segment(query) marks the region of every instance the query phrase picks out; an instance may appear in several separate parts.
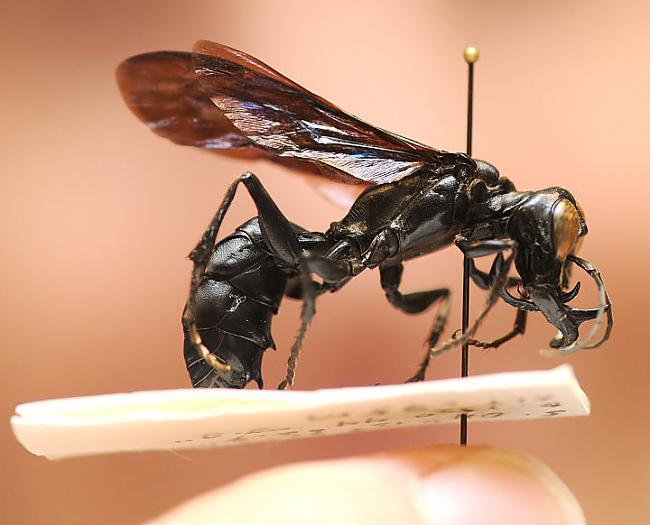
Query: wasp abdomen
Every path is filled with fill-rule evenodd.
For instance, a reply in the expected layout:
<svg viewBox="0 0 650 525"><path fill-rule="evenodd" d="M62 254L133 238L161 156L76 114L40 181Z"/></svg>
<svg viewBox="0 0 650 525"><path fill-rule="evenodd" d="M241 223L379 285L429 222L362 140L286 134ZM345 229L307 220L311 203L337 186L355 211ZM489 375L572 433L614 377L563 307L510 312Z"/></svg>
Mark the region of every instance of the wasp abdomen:
<svg viewBox="0 0 650 525"><path fill-rule="evenodd" d="M185 342L185 361L194 387L206 387L221 386L241 388L252 380L262 383L261 366L263 352L270 347L275 348L271 333L271 319L277 312L286 287L287 274L280 269L264 244L257 220L253 219L215 245L195 297L196 326L206 347L232 367L228 374L217 374L197 353L186 337Z"/></svg>

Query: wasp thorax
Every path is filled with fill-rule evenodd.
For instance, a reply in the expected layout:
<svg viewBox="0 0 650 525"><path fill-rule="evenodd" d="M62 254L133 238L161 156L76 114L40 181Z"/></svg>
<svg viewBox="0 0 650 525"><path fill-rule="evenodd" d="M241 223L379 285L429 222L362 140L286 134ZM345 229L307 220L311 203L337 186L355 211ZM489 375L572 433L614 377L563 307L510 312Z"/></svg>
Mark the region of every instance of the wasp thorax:
<svg viewBox="0 0 650 525"><path fill-rule="evenodd" d="M477 167L476 173L477 177L485 181L489 185L493 185L498 181L500 176L499 172L497 168L491 164L485 161L474 159Z"/></svg>

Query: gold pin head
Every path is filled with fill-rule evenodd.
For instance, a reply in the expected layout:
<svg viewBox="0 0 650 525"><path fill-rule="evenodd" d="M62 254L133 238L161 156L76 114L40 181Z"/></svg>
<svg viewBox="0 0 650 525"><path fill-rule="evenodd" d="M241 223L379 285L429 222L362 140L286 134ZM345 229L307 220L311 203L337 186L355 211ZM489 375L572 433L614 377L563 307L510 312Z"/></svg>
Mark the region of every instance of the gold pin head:
<svg viewBox="0 0 650 525"><path fill-rule="evenodd" d="M473 64L474 63L478 60L479 56L479 52L477 48L473 47L467 47L464 51L464 57L465 61L469 64Z"/></svg>

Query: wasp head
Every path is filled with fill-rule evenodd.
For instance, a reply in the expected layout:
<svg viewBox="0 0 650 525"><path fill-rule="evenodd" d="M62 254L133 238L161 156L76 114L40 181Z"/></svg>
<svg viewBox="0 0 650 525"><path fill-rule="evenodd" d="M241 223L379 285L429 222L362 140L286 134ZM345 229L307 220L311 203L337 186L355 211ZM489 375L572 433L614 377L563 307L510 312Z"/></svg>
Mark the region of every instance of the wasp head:
<svg viewBox="0 0 650 525"><path fill-rule="evenodd" d="M518 299L506 290L504 300L520 309L541 311L548 321L558 329L558 334L550 341L550 346L564 351L600 345L607 337L611 328L611 307L600 276L592 265L576 256L587 230L583 211L569 192L561 188L551 188L531 193L512 215L508 227L511 238L517 242L516 268L521 278ZM600 292L601 304L598 308L588 309L572 308L566 304L578 295L580 283L568 290L571 264L576 264L589 273L596 283ZM582 322L601 317L607 311L608 325L605 336L596 344L578 343L579 327Z"/></svg>

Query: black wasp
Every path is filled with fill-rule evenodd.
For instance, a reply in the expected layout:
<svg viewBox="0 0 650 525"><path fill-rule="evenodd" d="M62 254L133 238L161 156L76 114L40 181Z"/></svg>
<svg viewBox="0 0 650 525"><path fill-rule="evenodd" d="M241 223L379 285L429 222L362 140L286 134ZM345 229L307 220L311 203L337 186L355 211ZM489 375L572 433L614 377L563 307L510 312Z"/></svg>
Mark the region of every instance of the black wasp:
<svg viewBox="0 0 650 525"><path fill-rule="evenodd" d="M419 313L437 303L437 319L428 338L427 352L413 380L423 380L431 356L465 340L484 348L497 347L525 330L527 312L539 310L558 331L549 346L564 352L600 346L608 337L613 323L610 303L597 268L576 255L587 230L583 211L569 191L556 186L536 191L520 191L491 164L456 153L437 150L370 125L350 115L247 54L216 43L199 41L192 52L153 52L132 57L119 66L116 77L129 108L156 133L179 144L270 160L339 182L366 186L344 218L331 224L325 233L308 231L288 221L255 175L246 172L231 184L217 212L190 257L194 264L189 297L183 316L185 335L184 355L193 386L243 388L253 379L262 388L261 364L265 349L275 346L270 332L271 320L284 296L303 300L302 323L289 357L287 375L280 388L293 384L298 355L319 294L336 291L365 269L379 267L381 285L389 302L404 313ZM445 288L406 294L399 291L404 261L453 244L471 259L494 255L490 271L485 273L472 264L471 276L478 286L489 291L485 307L465 334L436 347L449 310L449 290ZM513 329L490 343L473 339L479 323L499 297L517 310ZM237 228L235 232L217 242L218 230L240 184L244 185L257 207L258 215ZM579 292L579 283L569 290L570 265L575 264L590 274L599 289L600 305L592 310L566 306ZM578 327L584 320L598 319L585 341L578 341ZM599 325L605 315L608 325L599 340L593 343ZM513 264L519 277L507 276Z"/></svg>

